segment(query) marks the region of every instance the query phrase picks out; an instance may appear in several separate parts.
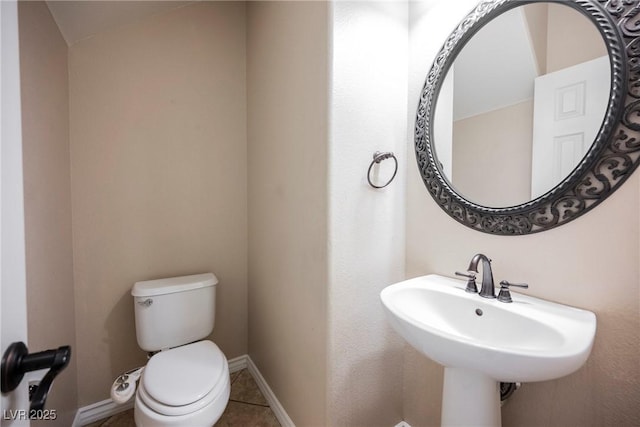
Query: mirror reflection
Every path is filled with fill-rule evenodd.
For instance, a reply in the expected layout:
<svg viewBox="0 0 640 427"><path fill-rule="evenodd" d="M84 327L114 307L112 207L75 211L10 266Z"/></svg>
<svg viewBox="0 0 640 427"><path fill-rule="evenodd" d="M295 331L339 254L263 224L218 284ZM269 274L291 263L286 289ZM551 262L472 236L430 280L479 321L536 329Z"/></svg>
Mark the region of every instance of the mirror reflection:
<svg viewBox="0 0 640 427"><path fill-rule="evenodd" d="M568 176L582 159L596 137L605 116L610 89L610 63L603 39L595 25L578 11L562 4L534 3L512 9L494 19L475 34L460 52L449 70L437 97L433 135L437 158L447 179L461 196L472 202L486 207L508 207L528 202L552 189Z"/></svg>

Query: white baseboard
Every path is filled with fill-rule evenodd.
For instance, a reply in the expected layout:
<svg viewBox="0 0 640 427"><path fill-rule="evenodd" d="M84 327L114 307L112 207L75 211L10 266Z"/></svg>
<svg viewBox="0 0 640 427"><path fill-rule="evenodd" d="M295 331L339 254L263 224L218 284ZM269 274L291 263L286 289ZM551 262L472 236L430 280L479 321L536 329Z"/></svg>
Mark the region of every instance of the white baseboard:
<svg viewBox="0 0 640 427"><path fill-rule="evenodd" d="M239 371L248 367L248 362L249 356L245 354L228 360L229 369L230 373L233 373Z"/></svg>
<svg viewBox="0 0 640 427"><path fill-rule="evenodd" d="M123 404L117 404L111 399L107 399L81 408L77 412L73 422L72 427L80 427L102 419L107 418L134 407L134 398Z"/></svg>
<svg viewBox="0 0 640 427"><path fill-rule="evenodd" d="M251 374L256 382L260 390L269 404L272 411L282 427L295 427L295 425L277 398L252 360L247 355L248 370Z"/></svg>
<svg viewBox="0 0 640 427"><path fill-rule="evenodd" d="M393 427L412 427L407 422L403 421L400 422Z"/></svg>
<svg viewBox="0 0 640 427"><path fill-rule="evenodd" d="M248 355L244 355L228 360L230 374L231 373L247 368L269 404L275 416L283 427L296 427L270 388L257 368ZM105 418L112 416L134 407L134 399L129 400L126 404L117 404L111 399L107 399L99 402L79 408L73 422L72 427L80 427ZM408 427L399 425L396 427Z"/></svg>

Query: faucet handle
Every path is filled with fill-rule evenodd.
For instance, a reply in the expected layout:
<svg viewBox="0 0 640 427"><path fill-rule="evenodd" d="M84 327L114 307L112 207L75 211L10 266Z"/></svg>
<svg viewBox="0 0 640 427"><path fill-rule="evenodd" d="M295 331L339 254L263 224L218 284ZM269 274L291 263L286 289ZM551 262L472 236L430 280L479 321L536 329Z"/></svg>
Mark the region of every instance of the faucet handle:
<svg viewBox="0 0 640 427"><path fill-rule="evenodd" d="M463 272L456 271L455 274L455 275L465 277L471 279L475 279L476 275L472 272L463 273Z"/></svg>
<svg viewBox="0 0 640 427"><path fill-rule="evenodd" d="M500 291L497 298L499 302L511 303L512 299L509 291L509 287L513 286L515 287L526 288L530 287L525 283L511 283L505 280L500 282Z"/></svg>
<svg viewBox="0 0 640 427"><path fill-rule="evenodd" d="M465 291L471 293L476 293L478 292L475 280L476 279L476 275L472 272L463 273L461 272L456 271L455 274L459 276L465 277L468 279L467 284Z"/></svg>
<svg viewBox="0 0 640 427"><path fill-rule="evenodd" d="M504 280L500 282L501 287L503 287L507 288L512 286L517 287L524 288L528 288L529 286L528 284L524 283L511 283L505 280Z"/></svg>

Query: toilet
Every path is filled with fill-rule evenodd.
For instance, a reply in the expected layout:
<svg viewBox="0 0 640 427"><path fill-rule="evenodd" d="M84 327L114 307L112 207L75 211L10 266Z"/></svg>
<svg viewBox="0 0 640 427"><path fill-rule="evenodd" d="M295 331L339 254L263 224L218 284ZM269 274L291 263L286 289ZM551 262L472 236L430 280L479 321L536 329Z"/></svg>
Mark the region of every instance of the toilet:
<svg viewBox="0 0 640 427"><path fill-rule="evenodd" d="M229 367L225 356L215 343L205 339L214 328L216 277L210 273L139 282L135 283L131 292L134 299L135 326L138 345L147 352L155 352L148 361L142 372L135 396L134 415L136 426L141 427L179 426L210 427L220 418L229 400L230 390Z"/></svg>

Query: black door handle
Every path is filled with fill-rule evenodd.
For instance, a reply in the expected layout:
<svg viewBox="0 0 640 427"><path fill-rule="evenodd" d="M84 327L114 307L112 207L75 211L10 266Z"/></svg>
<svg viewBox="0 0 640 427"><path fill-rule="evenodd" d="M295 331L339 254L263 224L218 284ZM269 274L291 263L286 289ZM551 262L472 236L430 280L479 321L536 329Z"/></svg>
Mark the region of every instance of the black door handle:
<svg viewBox="0 0 640 427"><path fill-rule="evenodd" d="M40 352L29 354L27 347L23 342L14 342L7 349L2 357L0 369L1 379L0 383L2 393L6 393L13 390L18 386L26 372L44 369L49 369L37 387L31 399L30 410L42 410L54 379L69 363L71 356L71 350L70 346L64 346L60 347L56 350L47 350Z"/></svg>

